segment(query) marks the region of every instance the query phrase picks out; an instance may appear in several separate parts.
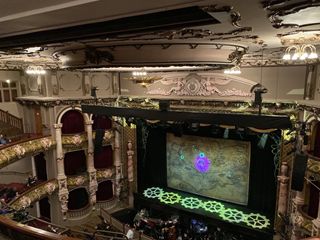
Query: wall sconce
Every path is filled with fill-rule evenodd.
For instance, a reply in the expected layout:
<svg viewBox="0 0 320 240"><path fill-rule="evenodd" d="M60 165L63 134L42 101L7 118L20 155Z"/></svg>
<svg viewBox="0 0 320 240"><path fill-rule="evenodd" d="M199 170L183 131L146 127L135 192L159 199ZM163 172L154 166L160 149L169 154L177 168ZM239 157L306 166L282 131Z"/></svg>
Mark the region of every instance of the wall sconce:
<svg viewBox="0 0 320 240"><path fill-rule="evenodd" d="M143 70L141 71L136 71L132 73L134 77L129 78L125 78L123 79L131 81L135 84L139 84L137 85L145 86L154 83L154 81L162 79L163 77L156 76L152 77L151 76L147 76L147 72Z"/></svg>
<svg viewBox="0 0 320 240"><path fill-rule="evenodd" d="M300 59L301 60L310 59L314 59L318 58L318 54L316 52L316 48L314 45L310 44L304 44L300 45L296 45L290 46L286 49L285 54L283 57L283 60L296 60ZM295 50L294 51L292 58L290 54L291 50ZM310 53L307 52L307 49L311 50L310 51Z"/></svg>
<svg viewBox="0 0 320 240"><path fill-rule="evenodd" d="M42 66L29 66L27 70L26 71L27 74L39 75L40 74L45 74L45 71Z"/></svg>
<svg viewBox="0 0 320 240"><path fill-rule="evenodd" d="M241 74L241 71L239 66L234 66L236 67L232 67L231 69L226 69L224 72L224 74Z"/></svg>

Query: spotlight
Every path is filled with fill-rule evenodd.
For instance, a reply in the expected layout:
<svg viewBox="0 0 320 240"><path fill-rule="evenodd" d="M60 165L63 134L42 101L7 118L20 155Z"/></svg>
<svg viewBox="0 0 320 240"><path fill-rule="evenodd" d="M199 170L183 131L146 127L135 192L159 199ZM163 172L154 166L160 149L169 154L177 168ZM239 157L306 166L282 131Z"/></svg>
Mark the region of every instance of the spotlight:
<svg viewBox="0 0 320 240"><path fill-rule="evenodd" d="M288 156L293 153L297 151L298 147L295 147L287 153L287 157Z"/></svg>
<svg viewBox="0 0 320 240"><path fill-rule="evenodd" d="M245 134L246 132L246 128L245 127L237 126L236 128L236 132L239 134Z"/></svg>
<svg viewBox="0 0 320 240"><path fill-rule="evenodd" d="M189 125L189 129L193 131L197 131L199 128L199 123L190 123Z"/></svg>
<svg viewBox="0 0 320 240"><path fill-rule="evenodd" d="M303 144L304 145L308 145L308 135L304 135Z"/></svg>
<svg viewBox="0 0 320 240"><path fill-rule="evenodd" d="M220 132L220 130L219 125L215 124L213 125L212 126L212 134L219 134Z"/></svg>
<svg viewBox="0 0 320 240"><path fill-rule="evenodd" d="M261 138L257 145L260 149L264 149L268 138L268 133L264 133Z"/></svg>
<svg viewBox="0 0 320 240"><path fill-rule="evenodd" d="M99 90L99 87L91 87L91 96L95 98L97 98L96 91L97 90Z"/></svg>
<svg viewBox="0 0 320 240"><path fill-rule="evenodd" d="M306 135L306 122L302 122L301 125L300 135Z"/></svg>
<svg viewBox="0 0 320 240"><path fill-rule="evenodd" d="M224 132L223 137L224 139L228 139L229 135L229 128L226 128Z"/></svg>
<svg viewBox="0 0 320 240"><path fill-rule="evenodd" d="M130 128L132 123L133 125L134 123L134 118L130 117L131 118L127 118L126 121L127 124Z"/></svg>
<svg viewBox="0 0 320 240"><path fill-rule="evenodd" d="M286 145L292 143L298 140L296 139L298 138L292 138L283 145Z"/></svg>

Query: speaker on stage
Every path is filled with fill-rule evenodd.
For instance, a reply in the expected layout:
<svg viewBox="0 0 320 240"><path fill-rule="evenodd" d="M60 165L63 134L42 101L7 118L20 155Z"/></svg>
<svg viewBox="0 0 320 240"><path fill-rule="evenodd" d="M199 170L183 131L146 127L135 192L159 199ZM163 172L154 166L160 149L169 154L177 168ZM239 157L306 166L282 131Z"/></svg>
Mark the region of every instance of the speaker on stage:
<svg viewBox="0 0 320 240"><path fill-rule="evenodd" d="M103 129L96 129L95 141L94 150L95 153L100 153L104 150L103 149L102 143L105 132Z"/></svg>
<svg viewBox="0 0 320 240"><path fill-rule="evenodd" d="M292 174L291 189L293 190L302 191L303 189L304 177L306 169L307 163L307 155L303 154L296 154L296 156L294 162L293 170Z"/></svg>

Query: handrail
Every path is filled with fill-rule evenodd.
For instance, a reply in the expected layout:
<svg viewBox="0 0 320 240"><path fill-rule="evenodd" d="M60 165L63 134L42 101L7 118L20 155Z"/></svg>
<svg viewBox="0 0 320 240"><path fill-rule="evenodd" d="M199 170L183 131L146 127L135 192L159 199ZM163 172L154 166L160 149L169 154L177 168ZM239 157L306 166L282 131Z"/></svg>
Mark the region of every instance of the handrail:
<svg viewBox="0 0 320 240"><path fill-rule="evenodd" d="M308 215L304 210L304 209L307 205L305 204L303 205L298 205L298 209L297 207L299 213L305 218L309 220L313 220L314 218Z"/></svg>
<svg viewBox="0 0 320 240"><path fill-rule="evenodd" d="M23 133L23 119L21 118L19 118L11 114L7 111L0 109L0 120L4 122L9 124L9 125L22 130Z"/></svg>
<svg viewBox="0 0 320 240"><path fill-rule="evenodd" d="M313 160L320 162L320 158L318 157L316 157L310 153L314 152L312 151L304 151L304 153L309 157L307 158L311 158Z"/></svg>
<svg viewBox="0 0 320 240"><path fill-rule="evenodd" d="M117 237L113 235L112 234L112 239L128 239L126 235L126 234L118 232L110 231L102 230L98 230L94 232L93 235L93 239L95 239L95 234L97 233L101 233L99 232L104 233L108 233L113 234L122 235L122 237Z"/></svg>
<svg viewBox="0 0 320 240"><path fill-rule="evenodd" d="M2 150L9 147L13 146L17 144L27 142L33 140L39 139L42 138L49 137L52 135L41 135L43 136L39 136L31 138L21 140L9 143L5 145L0 146L1 151Z"/></svg>
<svg viewBox="0 0 320 240"><path fill-rule="evenodd" d="M8 171L4 172L0 171L0 175L28 175L30 172L25 173L12 171Z"/></svg>

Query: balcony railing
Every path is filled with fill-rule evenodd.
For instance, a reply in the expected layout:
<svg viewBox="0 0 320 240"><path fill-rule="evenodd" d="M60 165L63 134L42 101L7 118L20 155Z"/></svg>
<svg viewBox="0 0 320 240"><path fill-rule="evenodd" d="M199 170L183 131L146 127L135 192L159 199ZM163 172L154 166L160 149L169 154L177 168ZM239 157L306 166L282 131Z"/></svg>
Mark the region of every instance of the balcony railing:
<svg viewBox="0 0 320 240"><path fill-rule="evenodd" d="M91 206L90 208L91 204L89 202L86 206L80 209L72 210L69 209L68 212L68 219L73 219L71 220L83 218L87 216L91 213Z"/></svg>
<svg viewBox="0 0 320 240"><path fill-rule="evenodd" d="M113 197L107 200L103 201L97 201L96 203L96 207L99 211L101 209L110 210L114 209L117 205L118 201L117 197L114 195Z"/></svg>

